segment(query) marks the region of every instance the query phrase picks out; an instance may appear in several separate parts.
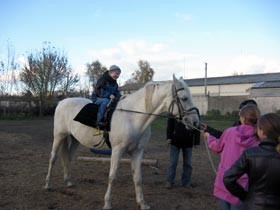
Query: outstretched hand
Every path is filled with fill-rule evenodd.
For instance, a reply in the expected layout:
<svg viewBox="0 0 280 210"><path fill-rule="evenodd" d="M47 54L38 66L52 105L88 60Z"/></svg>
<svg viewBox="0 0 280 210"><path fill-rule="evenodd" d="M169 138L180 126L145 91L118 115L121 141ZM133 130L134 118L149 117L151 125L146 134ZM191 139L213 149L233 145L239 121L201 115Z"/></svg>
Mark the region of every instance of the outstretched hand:
<svg viewBox="0 0 280 210"><path fill-rule="evenodd" d="M205 131L207 128L207 124L201 123L200 122L199 128L200 130Z"/></svg>
<svg viewBox="0 0 280 210"><path fill-rule="evenodd" d="M128 96L126 95L122 95L119 100L122 100L126 98Z"/></svg>
<svg viewBox="0 0 280 210"><path fill-rule="evenodd" d="M111 94L110 97L110 99L115 99L115 95Z"/></svg>
<svg viewBox="0 0 280 210"><path fill-rule="evenodd" d="M202 135L204 136L204 139L206 142L210 134L207 132L206 132Z"/></svg>
<svg viewBox="0 0 280 210"><path fill-rule="evenodd" d="M171 141L171 139L167 139L167 143L168 145L171 144L172 139Z"/></svg>

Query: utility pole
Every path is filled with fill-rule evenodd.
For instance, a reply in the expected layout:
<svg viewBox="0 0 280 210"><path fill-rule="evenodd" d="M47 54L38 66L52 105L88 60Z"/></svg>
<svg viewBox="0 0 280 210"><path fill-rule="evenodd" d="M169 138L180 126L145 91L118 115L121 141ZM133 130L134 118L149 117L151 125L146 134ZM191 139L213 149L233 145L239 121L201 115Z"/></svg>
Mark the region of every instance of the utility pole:
<svg viewBox="0 0 280 210"><path fill-rule="evenodd" d="M186 57L184 55L184 79L186 79L186 71L185 73L186 67Z"/></svg>
<svg viewBox="0 0 280 210"><path fill-rule="evenodd" d="M207 94L207 64L205 61L205 79L204 83L205 89L205 97Z"/></svg>

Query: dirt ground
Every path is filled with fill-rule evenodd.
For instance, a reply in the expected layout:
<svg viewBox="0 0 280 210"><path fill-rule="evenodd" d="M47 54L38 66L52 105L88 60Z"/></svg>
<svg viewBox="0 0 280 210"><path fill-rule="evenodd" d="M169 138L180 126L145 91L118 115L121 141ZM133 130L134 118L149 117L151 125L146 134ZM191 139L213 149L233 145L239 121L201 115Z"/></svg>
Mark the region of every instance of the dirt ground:
<svg viewBox="0 0 280 210"><path fill-rule="evenodd" d="M7 210L98 210L102 209L104 203L103 200L107 187L107 183L109 168L109 163L89 162L77 160L77 156L103 156L91 153L87 148L80 146L77 151L74 159L72 163L72 176L75 186L71 188L66 188L63 181L63 174L62 167L59 159L55 165L52 181L53 189L48 192L44 188L45 180L52 143L53 119L51 118L39 119L41 120L0 121L0 210ZM192 180L197 186L193 189L186 189L179 186L179 181L181 173L181 158L178 167L177 176L178 186L169 190L165 188L167 166L168 162L167 147L165 143L165 130L160 130L156 131L152 130L152 138L148 144L145 151L145 158L157 159L159 163L158 169L148 166L142 166L143 182L143 189L146 202L150 205L152 210L215 210L219 209L219 202L212 194L212 192L215 175L210 165L204 143L193 150L193 175ZM135 198L134 187L129 164L122 163L118 173L118 176L114 184L112 194L112 205L114 210L131 210L138 209ZM218 163L217 156L212 154L216 167Z"/></svg>

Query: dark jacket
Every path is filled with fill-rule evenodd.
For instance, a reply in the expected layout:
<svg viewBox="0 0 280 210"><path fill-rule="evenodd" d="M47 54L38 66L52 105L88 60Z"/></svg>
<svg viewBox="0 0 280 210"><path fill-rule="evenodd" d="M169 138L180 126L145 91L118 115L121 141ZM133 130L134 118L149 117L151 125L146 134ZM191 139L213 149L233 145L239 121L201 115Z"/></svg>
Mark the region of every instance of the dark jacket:
<svg viewBox="0 0 280 210"><path fill-rule="evenodd" d="M206 133L207 131L210 135L214 136L219 139L222 135L223 133L223 131L221 131L212 127L207 125L207 127L205 131ZM236 126L241 125L241 122L238 120L234 122L233 126Z"/></svg>
<svg viewBox="0 0 280 210"><path fill-rule="evenodd" d="M223 180L226 187L231 193L239 198L244 201L245 207L246 210L280 210L280 154L276 151L275 147L277 143L275 140L268 139L262 140L258 147L248 148L250 149L245 150L241 156L234 164L225 174ZM237 179L246 173L248 174L249 180L249 187L248 192L237 183Z"/></svg>
<svg viewBox="0 0 280 210"><path fill-rule="evenodd" d="M199 145L200 143L200 132L196 130L187 130L185 126L182 122L178 122L176 119L169 117L167 123L167 139L171 139L171 144L176 146L179 148L189 148L194 146L192 145Z"/></svg>
<svg viewBox="0 0 280 210"><path fill-rule="evenodd" d="M121 97L118 87L117 81L110 77L108 71L106 71L98 80L94 91L92 95L92 98L98 97L103 98L108 98L111 96L109 95L113 95L118 99Z"/></svg>

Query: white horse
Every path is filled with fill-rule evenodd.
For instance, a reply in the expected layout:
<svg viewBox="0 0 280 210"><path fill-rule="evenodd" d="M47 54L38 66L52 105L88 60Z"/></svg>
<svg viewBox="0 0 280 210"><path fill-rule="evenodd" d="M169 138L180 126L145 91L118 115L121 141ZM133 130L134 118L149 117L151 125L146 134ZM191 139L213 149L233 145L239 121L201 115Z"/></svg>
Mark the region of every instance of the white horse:
<svg viewBox="0 0 280 210"><path fill-rule="evenodd" d="M199 122L199 118L197 110L193 105L191 95L188 87L182 78L178 80L173 74L173 81L167 82L148 82L145 86L134 93L129 95L118 103L111 120L110 141L112 148L111 162L109 175L108 186L104 199L105 203L103 209L112 209L111 202L111 197L112 185L116 175L123 153L126 152L131 155L131 166L133 174L133 179L135 187L136 200L141 209L150 209L149 205L145 204L142 188L141 162L143 155L145 145L148 141L151 133L150 126L157 116L162 113L169 112L175 116L183 118L186 124L197 126ZM50 182L53 165L57 156L60 146L62 146L61 155L64 171L64 179L68 187L73 185L70 180L70 162L77 147L80 143L90 148L97 144L98 138L93 135L93 128L87 126L73 120L77 114L86 104L91 103L91 100L83 98L68 98L60 102L56 109L54 119L54 139L49 165L45 188L48 189L51 187Z"/></svg>

